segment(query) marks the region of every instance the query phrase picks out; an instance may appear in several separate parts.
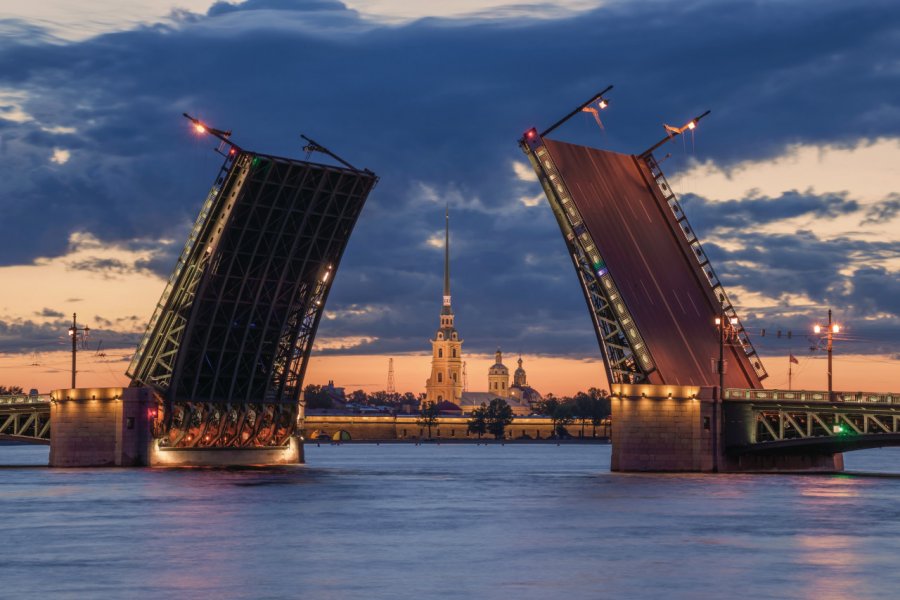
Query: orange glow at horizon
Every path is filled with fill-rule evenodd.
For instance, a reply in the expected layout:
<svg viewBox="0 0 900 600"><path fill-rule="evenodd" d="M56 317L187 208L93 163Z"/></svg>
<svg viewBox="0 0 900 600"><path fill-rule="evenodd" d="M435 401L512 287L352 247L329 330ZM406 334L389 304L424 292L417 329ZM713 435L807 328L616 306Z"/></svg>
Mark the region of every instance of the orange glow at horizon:
<svg viewBox="0 0 900 600"><path fill-rule="evenodd" d="M388 360L393 357L397 392L424 393L426 379L430 371L431 354L359 355L314 355L310 360L304 384L326 385L329 380L349 391L361 389L369 393L386 389ZM544 395L550 391L557 396L569 396L592 387L609 389L600 360L523 355L528 384ZM71 375L71 354L66 349L40 353L36 366L30 354L0 354L0 385L7 386L19 385L26 391L34 387L44 394L56 389L68 388ZM838 355L834 359L834 389L840 391L900 392L900 360L887 355ZM112 349L103 357L89 351L79 352L77 381L78 387L126 387L129 382L124 373L132 351ZM823 390L827 388L826 361L825 356L799 357L801 364L793 366L792 389ZM469 391L487 391L487 370L494 362L493 354L465 355ZM763 359L771 376L762 383L770 389L787 389L789 358L785 355ZM516 367L517 354L509 353L502 358L512 374Z"/></svg>
<svg viewBox="0 0 900 600"><path fill-rule="evenodd" d="M431 370L431 354L357 355L315 355L310 358L304 384L325 385L332 379L336 386L345 388L348 392L360 389L366 392L383 391L387 386L388 359L394 358L394 374L397 392L418 394L425 391L425 380ZM542 394L552 393L557 396L569 396L592 387L609 389L600 359L587 358L583 359L530 355L522 355L528 384ZM70 352L64 349L41 353L35 366L30 354L0 354L0 386L19 385L26 391L34 387L42 393L69 387L72 360ZM834 358L834 389L839 391L900 392L900 360L887 355L861 355L837 354ZM109 349L104 357L85 350L78 354L78 387L126 387L130 380L124 375L132 352L124 349ZM800 364L792 366L792 389L823 390L827 388L826 359L824 355L800 357ZM487 370L494 362L493 353L464 356L470 392L487 391ZM787 389L789 359L787 355L763 358L770 375L762 384L769 389ZM509 370L511 384L518 354L503 354L503 362Z"/></svg>

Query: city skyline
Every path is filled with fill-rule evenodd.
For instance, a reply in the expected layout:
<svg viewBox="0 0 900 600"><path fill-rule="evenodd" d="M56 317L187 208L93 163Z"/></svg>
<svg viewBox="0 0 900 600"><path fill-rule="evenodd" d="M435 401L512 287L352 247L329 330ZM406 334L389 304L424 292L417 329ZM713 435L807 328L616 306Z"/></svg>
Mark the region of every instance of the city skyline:
<svg viewBox="0 0 900 600"><path fill-rule="evenodd" d="M812 325L832 307L846 334L836 343L835 388L880 389L896 387L900 350L898 176L893 166L900 155L899 123L889 99L896 85L880 56L891 56L890 42L878 34L897 9L875 1L859 12L831 3L817 7L821 22L807 25L805 11L781 6L782 27L772 28L763 8L736 8L746 23L720 58L706 52L721 43L715 28L733 18L717 2L671 10L673 23L691 23L691 37L651 64L628 35L659 36L645 4L594 7L573 3L567 11L513 10L478 16L448 5L431 15L404 15L384 1L380 20L359 5L325 2L289 10L289 3L254 1L232 5L197 2L186 14L160 9L65 40L55 37L68 21L24 12L3 23L11 42L0 51L6 74L0 76L0 151L17 175L0 183L8 230L0 280L12 292L0 302L0 384L45 389L67 385L66 331L73 312L95 331L105 357L92 346L82 357L84 383L124 384L125 356L132 352L218 164L209 139L195 138L179 117L182 109L234 130L237 140L259 150L302 156L297 134L306 132L358 165L370 167L382 176L349 247L323 319L306 383L344 382L384 388L371 380L395 356L399 390L420 391L428 372L426 346L438 300L443 206L449 204L456 217L454 302L468 350L470 381L497 348L525 355L535 387L561 395L590 387L606 387L591 325L545 199L514 141L527 127L547 125L607 82L617 84L601 130L587 114L560 131L560 137L605 148L638 153L661 136L663 123L679 123L709 107L714 112L690 139L672 145L665 168L772 375L764 385L785 388L789 350L803 361L794 386L823 387L819 355L808 352ZM270 83L280 66L253 63L260 72L227 84L192 57L214 56L246 68L238 48L268 56L282 48L298 56L295 86ZM303 78L303 63L337 74L362 48L366 56L350 78L335 77L320 87ZM525 34L540 38L554 56L527 67L517 42ZM836 119L833 84L850 78L853 85L843 86ZM844 35L826 40L818 33L842 23ZM582 33L600 29L609 35L602 44ZM566 32L582 39L578 51L565 42ZM429 59L396 61L415 53Z"/></svg>

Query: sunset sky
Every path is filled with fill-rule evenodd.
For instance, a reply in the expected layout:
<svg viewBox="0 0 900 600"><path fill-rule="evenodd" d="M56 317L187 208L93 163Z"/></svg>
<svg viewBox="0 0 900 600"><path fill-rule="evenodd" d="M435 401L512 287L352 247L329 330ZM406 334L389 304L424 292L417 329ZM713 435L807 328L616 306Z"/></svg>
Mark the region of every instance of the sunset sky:
<svg viewBox="0 0 900 600"><path fill-rule="evenodd" d="M788 353L796 355L794 387L824 388L826 360L810 330L832 308L843 329L836 342L835 389L900 391L900 33L900 5L894 1L837 2L611 1L597 2L326 0L169 1L57 0L23 3L0 0L0 204L3 238L0 268L0 384L48 390L69 385L68 328L73 311L94 331L79 368L81 385L123 385L125 368L220 163L211 141L192 134L182 111L233 131L236 142L258 151L303 158L301 132L381 176L362 214L332 289L306 381L372 391L385 388L388 357L393 357L399 391L424 392L430 344L440 309L444 206L450 205L454 310L466 357L470 391L483 390L495 348L502 347L509 367L521 352L533 387L560 395L606 384L590 319L554 218L516 139L531 126L545 127L608 84L615 84L601 130L589 115L580 115L555 134L559 139L625 152L641 152L662 137L664 123L680 125L709 108L713 112L694 133L657 153L670 180L771 373L767 387L787 387Z"/></svg>

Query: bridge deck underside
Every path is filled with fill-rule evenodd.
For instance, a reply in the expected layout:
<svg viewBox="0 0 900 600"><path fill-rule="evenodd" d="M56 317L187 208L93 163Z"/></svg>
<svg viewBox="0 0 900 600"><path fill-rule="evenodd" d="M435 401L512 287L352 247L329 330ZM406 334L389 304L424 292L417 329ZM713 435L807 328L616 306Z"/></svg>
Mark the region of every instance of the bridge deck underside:
<svg viewBox="0 0 900 600"><path fill-rule="evenodd" d="M648 383L710 386L719 384L711 361L718 358L719 342L714 322L721 308L690 253L690 248L664 199L659 194L648 168L636 157L545 139L545 143L581 214L656 364L657 370L651 374ZM760 388L760 382L740 346L727 345L725 358L729 366L725 378L726 387Z"/></svg>

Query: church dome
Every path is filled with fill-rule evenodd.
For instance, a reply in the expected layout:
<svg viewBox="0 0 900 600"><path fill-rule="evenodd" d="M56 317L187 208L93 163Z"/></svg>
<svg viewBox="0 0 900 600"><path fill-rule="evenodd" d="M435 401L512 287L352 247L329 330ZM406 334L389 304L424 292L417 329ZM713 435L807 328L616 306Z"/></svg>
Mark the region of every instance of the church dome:
<svg viewBox="0 0 900 600"><path fill-rule="evenodd" d="M489 375L508 375L509 372L507 367L502 363L502 352L498 349L495 354L495 364L490 367L489 371Z"/></svg>

